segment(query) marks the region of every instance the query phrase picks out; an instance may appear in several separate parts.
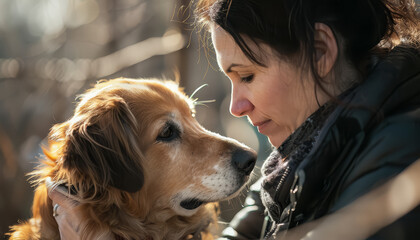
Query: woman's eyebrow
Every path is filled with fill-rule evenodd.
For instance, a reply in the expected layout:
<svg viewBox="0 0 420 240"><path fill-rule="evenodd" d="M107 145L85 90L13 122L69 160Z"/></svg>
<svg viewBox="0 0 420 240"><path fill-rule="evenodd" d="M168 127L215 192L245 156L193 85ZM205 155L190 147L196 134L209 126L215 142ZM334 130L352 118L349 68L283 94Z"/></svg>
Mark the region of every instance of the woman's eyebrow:
<svg viewBox="0 0 420 240"><path fill-rule="evenodd" d="M230 68L238 66L244 66L241 64L236 64L234 63L230 65L225 71L227 73L233 72L232 71L232 69Z"/></svg>

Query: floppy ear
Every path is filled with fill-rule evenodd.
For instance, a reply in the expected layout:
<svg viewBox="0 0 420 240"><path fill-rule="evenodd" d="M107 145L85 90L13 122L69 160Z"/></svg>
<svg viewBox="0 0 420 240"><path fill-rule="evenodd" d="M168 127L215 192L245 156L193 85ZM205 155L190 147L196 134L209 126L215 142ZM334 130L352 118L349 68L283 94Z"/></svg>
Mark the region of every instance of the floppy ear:
<svg viewBox="0 0 420 240"><path fill-rule="evenodd" d="M95 186L100 186L105 188L109 185L122 190L130 192L135 192L141 189L144 183L144 177L142 167L140 162L142 155L138 145L137 128L137 123L136 119L130 110L127 104L121 97L115 96L110 96L105 93L87 101L77 108L74 116L69 122L68 128L66 132L66 142L62 162L63 168L79 176L79 186L88 185L89 182Z"/></svg>

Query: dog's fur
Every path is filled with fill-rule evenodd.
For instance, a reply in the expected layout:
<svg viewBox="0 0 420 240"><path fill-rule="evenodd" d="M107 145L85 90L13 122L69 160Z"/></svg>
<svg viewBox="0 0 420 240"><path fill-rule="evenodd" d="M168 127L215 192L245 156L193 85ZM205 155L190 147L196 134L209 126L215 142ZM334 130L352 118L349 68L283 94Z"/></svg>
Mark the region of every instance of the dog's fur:
<svg viewBox="0 0 420 240"><path fill-rule="evenodd" d="M232 161L232 155L239 150L244 154L253 158L252 167L255 162L255 152L239 142L205 130L194 118L194 100L187 97L174 81L163 81L151 79L135 80L122 78L100 82L81 96L73 117L65 122L54 126L49 135L49 146L44 151L46 157L38 169L32 173L32 177L37 186L33 203L33 216L29 221L11 227L10 239L60 239L58 227L53 215L52 203L47 194L46 178L50 178L57 183L65 182L69 189L75 190L77 198L81 199L81 203L78 207L84 215L82 239L92 239L90 233L107 230L123 239L187 239L199 236L212 238L208 227L215 223L215 206L211 203L230 198L240 191L249 178L249 172L240 171ZM201 206L185 208L181 205L190 199L197 199L205 203Z"/></svg>

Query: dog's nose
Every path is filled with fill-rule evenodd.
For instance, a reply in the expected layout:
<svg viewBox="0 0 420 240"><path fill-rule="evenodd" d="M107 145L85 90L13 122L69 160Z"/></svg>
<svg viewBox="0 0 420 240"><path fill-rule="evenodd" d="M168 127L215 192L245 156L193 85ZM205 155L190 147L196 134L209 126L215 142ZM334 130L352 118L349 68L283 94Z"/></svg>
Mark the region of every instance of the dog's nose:
<svg viewBox="0 0 420 240"><path fill-rule="evenodd" d="M247 175L251 173L255 165L256 161L256 154L250 151L242 150L243 149L239 149L235 150L232 156L232 161L234 166L240 171Z"/></svg>

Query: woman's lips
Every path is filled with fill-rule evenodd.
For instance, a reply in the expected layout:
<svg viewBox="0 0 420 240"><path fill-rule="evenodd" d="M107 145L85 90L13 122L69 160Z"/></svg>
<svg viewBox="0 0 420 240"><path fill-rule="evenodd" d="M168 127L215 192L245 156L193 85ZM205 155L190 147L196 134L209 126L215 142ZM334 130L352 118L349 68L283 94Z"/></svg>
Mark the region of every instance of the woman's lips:
<svg viewBox="0 0 420 240"><path fill-rule="evenodd" d="M258 131L262 134L267 135L263 132L265 132L265 130L268 126L271 121L272 120L267 120L259 122L258 122L254 124L253 125L257 127Z"/></svg>

